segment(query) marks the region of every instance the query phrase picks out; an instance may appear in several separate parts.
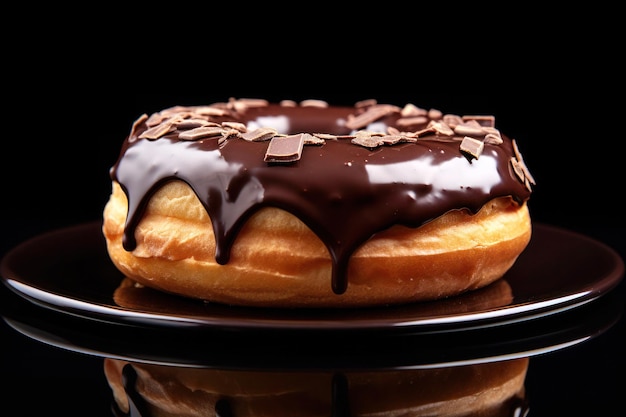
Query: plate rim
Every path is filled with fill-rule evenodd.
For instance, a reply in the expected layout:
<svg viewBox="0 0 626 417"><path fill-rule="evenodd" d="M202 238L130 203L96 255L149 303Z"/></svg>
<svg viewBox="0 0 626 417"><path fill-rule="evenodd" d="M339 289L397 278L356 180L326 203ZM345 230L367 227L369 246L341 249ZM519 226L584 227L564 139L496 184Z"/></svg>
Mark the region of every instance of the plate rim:
<svg viewBox="0 0 626 417"><path fill-rule="evenodd" d="M556 226L537 222L533 223L534 235L537 229L572 237L602 250L614 263L610 272L587 284L597 284L592 288L580 288L580 291L538 302L503 306L477 312L398 321L393 318L339 321L332 318L299 319L281 318L230 318L186 315L175 315L158 312L145 312L126 307L98 304L66 294L60 294L48 291L12 275L10 263L20 252L59 236L93 230L101 226L101 221L91 221L45 232L24 241L7 252L0 260L0 277L5 285L19 296L39 306L86 319L104 321L125 325L204 328L234 330L292 330L319 331L375 330L395 331L444 332L487 327L528 320L576 308L592 301L612 290L623 280L625 267L623 259L611 246L586 235Z"/></svg>
<svg viewBox="0 0 626 417"><path fill-rule="evenodd" d="M56 312L41 314L44 309L24 301L19 308L1 316L7 325L23 335L48 345L91 356L115 358L137 362L180 367L259 370L306 370L339 369L350 370L419 369L444 367L506 360L521 357L531 357L571 347L595 338L609 330L622 318L624 308L620 292L613 292L594 303L557 315L546 316L532 322L525 322L474 331L426 335L415 333L374 337L369 332L356 337L338 337L334 343L319 345L319 338L295 338L286 333L273 337L259 337L260 333L241 332L218 337L213 333L194 333L191 347L186 337L188 333L179 329L145 328L136 329L132 327L90 322ZM248 355L250 342L255 344L255 355ZM284 351L293 352L285 358Z"/></svg>

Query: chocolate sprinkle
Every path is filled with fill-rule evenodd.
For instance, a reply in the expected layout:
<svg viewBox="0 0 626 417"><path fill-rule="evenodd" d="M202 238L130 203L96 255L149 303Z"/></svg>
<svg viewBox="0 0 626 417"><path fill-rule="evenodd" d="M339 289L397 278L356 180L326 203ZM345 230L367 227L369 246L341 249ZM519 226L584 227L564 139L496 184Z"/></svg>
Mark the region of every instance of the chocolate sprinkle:
<svg viewBox="0 0 626 417"><path fill-rule="evenodd" d="M305 139L304 134L296 134L298 135L274 136L271 140L269 144L264 158L265 162L282 163L290 163L299 160L301 156Z"/></svg>

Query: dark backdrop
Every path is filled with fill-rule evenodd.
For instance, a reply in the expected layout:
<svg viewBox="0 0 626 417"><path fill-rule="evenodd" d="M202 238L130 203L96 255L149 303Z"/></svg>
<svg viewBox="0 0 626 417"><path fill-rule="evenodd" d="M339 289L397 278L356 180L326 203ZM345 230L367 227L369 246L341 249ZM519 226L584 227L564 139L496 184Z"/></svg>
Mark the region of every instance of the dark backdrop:
<svg viewBox="0 0 626 417"><path fill-rule="evenodd" d="M344 25L344 38L335 38L336 24L315 28L307 42L294 41L284 26L259 27L240 44L233 31L210 31L211 22L204 22L199 35L176 36L174 45L165 45L162 38L171 37L171 32L154 28L157 22L137 21L125 16L117 25L106 20L106 30L87 42L83 30L94 22L82 19L80 30L53 36L68 27L53 19L54 29L42 31L33 43L8 41L4 53L4 107L0 148L0 256L20 242L48 230L99 219L110 192L108 172L131 125L139 115L175 105L205 104L234 97L255 97L273 100L318 98L339 105L370 98L399 105L409 102L454 113L493 114L501 131L517 140L537 183L529 204L533 221L547 223L585 233L610 245L625 257L624 183L626 162L621 69L617 52L609 46L611 24L587 31L592 15L575 20L559 15L545 21L544 33L538 32L537 21L526 20L517 28L502 16L497 22L475 22L462 25L457 37L446 41L447 19L437 31L423 31L419 16L411 16L410 33L384 32L377 26ZM14 402L14 395L25 394L24 404L41 399L41 409L57 411L110 402L98 363L72 353L47 350L19 335L11 333L3 341L3 373L17 379L3 402ZM539 357L529 376L529 386L544 386L550 379L551 395L582 404L540 403L546 392L535 394L534 408L574 415L573 410L623 406L623 400L610 394L623 391L623 382L610 392L592 381L605 379L605 372L622 376L624 368L623 346L624 324L603 339L543 360ZM472 42L464 36L474 33L481 23L486 38ZM141 33L130 40L124 37L126 27L137 24ZM590 376L584 387L575 379L579 375ZM515 39L501 39L504 32L515 35ZM567 34L562 26L565 20L571 24ZM253 37L274 33L275 39Z"/></svg>
<svg viewBox="0 0 626 417"><path fill-rule="evenodd" d="M530 205L535 220L574 228L624 228L622 203L625 153L623 97L624 84L619 14L606 5L549 9L515 6L445 5L442 10L412 10L390 3L347 9L345 16L334 6L304 3L298 8L279 8L264 4L202 9L174 5L171 12L157 8L119 9L110 6L76 10L77 15L57 4L7 15L17 28L6 34L3 46L3 114L0 153L1 197L0 218L21 237L36 231L38 223L50 228L99 217L109 191L108 169L116 159L119 146L137 115L177 104L200 104L236 97L262 97L275 100L317 98L342 105L369 98L401 105L407 102L448 112L494 114L501 130L517 140L538 183ZM2 242L2 249L15 242Z"/></svg>

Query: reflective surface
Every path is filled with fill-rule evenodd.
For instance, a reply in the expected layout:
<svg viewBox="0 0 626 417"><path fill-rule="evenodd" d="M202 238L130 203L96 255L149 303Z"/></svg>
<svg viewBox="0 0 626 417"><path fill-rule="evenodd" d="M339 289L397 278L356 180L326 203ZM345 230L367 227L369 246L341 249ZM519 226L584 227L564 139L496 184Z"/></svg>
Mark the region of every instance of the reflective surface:
<svg viewBox="0 0 626 417"><path fill-rule="evenodd" d="M615 250L596 240L559 228L536 224L530 244L513 267L502 279L483 289L445 300L397 307L337 310L294 310L237 308L174 297L142 287L137 287L123 277L109 261L98 222L63 229L31 239L10 252L2 261L0 272L7 285L18 294L44 307L90 319L105 320L117 324L147 326L221 329L237 331L261 330L311 332L363 331L370 332L437 332L500 325L504 323L540 317L583 305L613 289L623 277L625 265Z"/></svg>
<svg viewBox="0 0 626 417"><path fill-rule="evenodd" d="M235 333L229 329L216 329L158 328L150 326L131 326L86 320L81 317L46 311L36 306L23 306L4 315L5 322L15 330L33 339L68 350L92 355L165 365L230 369L282 370L299 369L411 369L480 363L542 354L578 344L601 334L614 325L621 318L623 308L618 297L611 294L580 308L530 321L522 321L499 326L435 333L408 332L383 334L366 332L344 333L272 332L269 328ZM248 354L252 348L254 355Z"/></svg>
<svg viewBox="0 0 626 417"><path fill-rule="evenodd" d="M623 294L613 291L578 308L528 321L521 321L505 325L429 334L409 333L369 337L362 333L357 337L349 335L334 337L299 337L284 332L273 335L266 330L239 332L203 328L195 331L178 327L130 326L90 320L40 307L4 289L3 322L6 336L29 349L23 352L14 351L8 376L27 385L13 384L9 389L23 396L25 391L44 402L47 395L54 395L48 400L55 410L74 412L77 405L90 415L147 417L152 414L134 378L147 372L162 389L191 381L202 390L208 390L222 400L197 415L239 415L234 414L210 414L221 407L237 408L242 401L258 399L250 390L263 388L263 395L274 395L272 389L283 389L315 399L321 414L308 414L312 409L302 410L302 415L356 416L357 410L371 410L375 407L415 407L419 404L429 404L437 398L445 403L455 398L466 398L469 390L481 391L476 385L481 375L505 373L512 362L524 367L523 390L514 396L496 400L509 416L541 415L541 409L563 394L571 402L569 389L556 383L568 375L575 374L574 386L609 385L609 380L592 381L584 371L607 359L596 353L586 360L574 359L592 345L593 353L612 332L623 332ZM111 380L125 381L121 396L132 403L134 408L121 410L115 402L110 384ZM281 410L293 410L294 405L280 397L269 400ZM363 392L389 400L382 403L364 399ZM68 390L72 393L70 400L59 402L59 394ZM112 366L118 368L119 375L111 376L105 369ZM141 371L123 367L127 361ZM24 405L26 409L39 406L34 403ZM552 361L562 355L564 362ZM36 373L42 381L32 380ZM234 386L245 391L232 391ZM397 388L390 391L389 383ZM46 386L45 381L56 382Z"/></svg>
<svg viewBox="0 0 626 417"><path fill-rule="evenodd" d="M358 392L358 382L344 384L355 374L368 375L370 380L419 381L427 375L467 370L472 372L503 366L511 361L528 360L523 395L502 404L509 415L582 415L610 410L622 404L620 378L624 369L624 292L621 257L595 239L548 226L539 226L537 236L549 236L543 245L533 243L528 254L547 252L545 247L584 248L551 267L546 260L558 259L558 249L538 263L521 260L525 269L549 271L537 285L554 290L546 294L584 293L586 302L565 304L568 308L542 310L527 320L489 320L476 327L467 323L405 326L399 331L388 328L390 318L376 314L368 316L382 327L330 330L315 317L314 332L266 324L277 322L274 314L260 326L164 325L162 320L121 320L89 312L52 305L16 292L11 283L0 286L2 321L2 367L5 377L13 381L5 391L6 400L19 398L24 415L35 415L52 410L70 415L115 416L150 416L142 399L133 394L132 369L126 371L127 386L121 395L136 402L133 414L118 408L105 369L107 360L152 367L153 372L163 369L191 369L213 381L217 370L230 381L237 381L238 372L249 372L276 381L277 375L296 372L306 380L322 380L323 415L350 416L364 406L349 392ZM111 309L112 294L130 289L122 298L134 307L115 307L124 310L142 309L151 313L197 316L197 308L170 296L159 297L124 285L123 277L116 275L104 257L93 254L93 242L51 239L38 256L18 264L39 273L40 282L47 285L53 276L55 289L67 299L87 298L90 304ZM460 309L489 309L483 301L507 294L510 302L519 302L521 294L531 300L534 287L531 280L512 277L474 297L459 297L456 304L411 310L432 317L458 316ZM232 412L237 403L232 401L216 403L211 411ZM419 397L425 388L417 384L408 398ZM383 395L381 386L368 387L370 395ZM225 317L229 322L251 319L248 315ZM58 254L69 253L70 267ZM469 385L459 383L455 387L461 392ZM37 235L34 241L53 234ZM560 273L576 279L565 280ZM67 228L59 232L67 238ZM223 397L234 394L225 390Z"/></svg>

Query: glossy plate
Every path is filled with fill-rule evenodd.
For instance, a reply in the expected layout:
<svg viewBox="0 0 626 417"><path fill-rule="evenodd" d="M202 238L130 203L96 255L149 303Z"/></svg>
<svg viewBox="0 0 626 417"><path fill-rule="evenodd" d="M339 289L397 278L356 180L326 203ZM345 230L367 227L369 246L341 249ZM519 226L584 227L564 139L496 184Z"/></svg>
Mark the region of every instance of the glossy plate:
<svg viewBox="0 0 626 417"><path fill-rule="evenodd" d="M603 334L619 321L623 314L623 295L618 291L614 291L595 301L559 314L547 315L534 320L520 321L503 326L493 326L469 330L432 333L385 333L373 338L370 332L361 332L356 335L342 333L329 338L319 332L296 336L292 331L268 335L267 330L234 332L212 331L191 331L187 328L144 326L129 326L90 320L42 308L19 297L12 297L13 306L3 312L2 318L11 328L28 337L48 345L88 355L169 366L250 370L375 370L435 368L492 362L540 355L574 346Z"/></svg>
<svg viewBox="0 0 626 417"><path fill-rule="evenodd" d="M624 261L611 247L586 236L545 224L535 224L531 241L514 266L502 279L483 289L440 301L393 307L336 310L318 309L291 310L235 307L191 300L143 288L137 288L117 271L108 258L100 222L92 222L45 233L18 245L1 260L0 273L5 284L21 297L43 308L84 319L123 325L163 328L245 331L300 332L311 334L319 331L340 333L381 331L387 333L437 333L489 327L542 317L579 307L607 293L620 282L624 274Z"/></svg>

